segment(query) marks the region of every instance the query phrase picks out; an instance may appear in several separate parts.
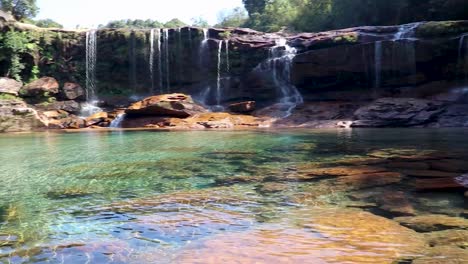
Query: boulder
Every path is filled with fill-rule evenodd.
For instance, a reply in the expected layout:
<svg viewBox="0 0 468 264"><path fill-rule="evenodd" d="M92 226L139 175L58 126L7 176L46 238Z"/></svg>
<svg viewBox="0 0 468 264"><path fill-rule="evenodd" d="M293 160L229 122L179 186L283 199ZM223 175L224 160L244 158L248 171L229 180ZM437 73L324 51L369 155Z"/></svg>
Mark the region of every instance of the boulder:
<svg viewBox="0 0 468 264"><path fill-rule="evenodd" d="M100 113L96 113L90 116L85 119L86 123L86 126L90 126L97 125L108 120L108 114L105 112L98 112Z"/></svg>
<svg viewBox="0 0 468 264"><path fill-rule="evenodd" d="M352 127L404 127L419 126L427 124L437 119L437 117L445 110L444 103L422 99L408 98L381 98L364 107L359 108L354 114L356 121L353 122Z"/></svg>
<svg viewBox="0 0 468 264"><path fill-rule="evenodd" d="M230 112L239 113L249 113L254 111L256 107L256 102L254 101L246 101L244 102L234 103L229 105L228 107Z"/></svg>
<svg viewBox="0 0 468 264"><path fill-rule="evenodd" d="M149 97L141 101L139 101L131 105L125 112L127 115L127 117L150 116L162 116L171 117L186 118L193 115L197 113L206 112L207 110L201 106L194 103L191 96L183 94L166 94L162 95Z"/></svg>
<svg viewBox="0 0 468 264"><path fill-rule="evenodd" d="M2 93L11 94L16 96L19 94L18 93L23 85L22 83L13 79L3 77L1 78L0 79L0 93Z"/></svg>
<svg viewBox="0 0 468 264"><path fill-rule="evenodd" d="M68 101L57 101L50 104L46 106L47 109L56 110L61 110L65 111L69 113L78 114L81 112L81 108L80 104L75 101L70 100Z"/></svg>
<svg viewBox="0 0 468 264"><path fill-rule="evenodd" d="M79 84L73 83L67 82L69 83L65 83L63 89L63 97L68 100L84 101L86 100L86 96L85 91Z"/></svg>
<svg viewBox="0 0 468 264"><path fill-rule="evenodd" d="M0 100L0 132L18 132L29 131L37 129L41 129L46 127L46 121L41 118L38 114L37 111L27 106L26 103L20 100Z"/></svg>
<svg viewBox="0 0 468 264"><path fill-rule="evenodd" d="M47 96L51 96L59 93L59 84L56 79L55 79L51 77L43 77L28 84L21 89L20 92L21 95L26 97Z"/></svg>
<svg viewBox="0 0 468 264"><path fill-rule="evenodd" d="M424 235L430 246L445 246L449 245L461 247L465 247L464 248L468 247L468 230L455 230L451 229L453 230L448 230L442 231L432 232L424 234Z"/></svg>

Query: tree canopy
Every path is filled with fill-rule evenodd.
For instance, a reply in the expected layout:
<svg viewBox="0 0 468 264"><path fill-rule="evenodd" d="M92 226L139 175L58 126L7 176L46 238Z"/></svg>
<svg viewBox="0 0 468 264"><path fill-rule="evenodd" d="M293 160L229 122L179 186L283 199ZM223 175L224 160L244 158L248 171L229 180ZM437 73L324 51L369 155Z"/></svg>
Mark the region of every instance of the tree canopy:
<svg viewBox="0 0 468 264"><path fill-rule="evenodd" d="M457 20L468 19L468 10L466 7L466 0L429 0L425 1L415 0L394 0L390 1L386 0L243 0L244 5L249 14L249 18L245 25L258 30L273 32L271 31L277 31L285 27L291 30L300 31L318 31L365 25L390 25L401 24L419 21L436 20Z"/></svg>
<svg viewBox="0 0 468 264"><path fill-rule="evenodd" d="M222 12L218 15L218 19L219 23L214 26L219 27L238 27L243 26L246 22L248 18L248 15L244 9L240 7L230 10Z"/></svg>
<svg viewBox="0 0 468 264"><path fill-rule="evenodd" d="M20 21L27 18L32 18L36 16L39 10L38 6L37 8L36 0L0 0L0 7L3 11L10 12L15 18L16 19Z"/></svg>

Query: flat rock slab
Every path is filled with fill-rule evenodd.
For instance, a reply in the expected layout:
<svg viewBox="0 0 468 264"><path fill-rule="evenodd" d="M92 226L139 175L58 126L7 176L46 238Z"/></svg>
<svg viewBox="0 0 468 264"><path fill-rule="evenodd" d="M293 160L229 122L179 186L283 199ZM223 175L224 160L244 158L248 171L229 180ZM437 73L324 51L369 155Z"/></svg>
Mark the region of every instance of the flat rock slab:
<svg viewBox="0 0 468 264"><path fill-rule="evenodd" d="M468 229L468 220L463 218L457 217L453 217L445 215L433 214L428 215L423 215L411 217L398 217L393 219L403 225L413 229L419 232L424 232L439 231L449 229Z"/></svg>

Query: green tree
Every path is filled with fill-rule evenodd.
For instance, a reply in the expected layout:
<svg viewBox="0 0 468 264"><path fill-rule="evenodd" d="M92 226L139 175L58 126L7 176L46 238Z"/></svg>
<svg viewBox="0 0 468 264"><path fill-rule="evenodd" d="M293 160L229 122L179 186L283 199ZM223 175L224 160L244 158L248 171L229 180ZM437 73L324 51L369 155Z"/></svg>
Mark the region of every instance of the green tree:
<svg viewBox="0 0 468 264"><path fill-rule="evenodd" d="M188 25L188 24L182 21L177 18L175 18L165 23L164 26L166 28L178 28L183 27Z"/></svg>
<svg viewBox="0 0 468 264"><path fill-rule="evenodd" d="M193 18L191 19L192 23L192 26L203 28L207 28L211 26L209 25L208 21L201 17L196 17L198 18Z"/></svg>
<svg viewBox="0 0 468 264"><path fill-rule="evenodd" d="M28 18L32 18L36 16L39 10L38 6L37 8L36 0L0 0L0 7L3 11L10 12L17 20L21 21L24 19Z"/></svg>
<svg viewBox="0 0 468 264"><path fill-rule="evenodd" d="M9 59L9 67L6 76L11 77L19 81L21 80L21 73L25 68L25 64L21 60L22 56L26 53L32 53L36 52L38 48L37 44L33 40L26 32L21 32L12 30L0 35L0 53L4 54L8 54L7 59Z"/></svg>
<svg viewBox="0 0 468 264"><path fill-rule="evenodd" d="M248 18L247 12L246 12L244 8L238 7L233 9L226 12L222 12L218 15L218 19L219 23L214 26L219 27L239 27L245 24Z"/></svg>
<svg viewBox="0 0 468 264"><path fill-rule="evenodd" d="M106 25L104 26L100 25L99 28L122 28L137 29L141 29L160 28L164 26L158 21L153 20L149 19L145 20L138 19L134 20L129 19L125 19L123 20L119 20L111 21Z"/></svg>
<svg viewBox="0 0 468 264"><path fill-rule="evenodd" d="M251 17L254 14L260 14L264 12L266 6L269 1L267 0L243 0L243 3L245 8Z"/></svg>
<svg viewBox="0 0 468 264"><path fill-rule="evenodd" d="M37 26L43 28L63 28L63 25L60 24L51 19L42 19L32 22Z"/></svg>

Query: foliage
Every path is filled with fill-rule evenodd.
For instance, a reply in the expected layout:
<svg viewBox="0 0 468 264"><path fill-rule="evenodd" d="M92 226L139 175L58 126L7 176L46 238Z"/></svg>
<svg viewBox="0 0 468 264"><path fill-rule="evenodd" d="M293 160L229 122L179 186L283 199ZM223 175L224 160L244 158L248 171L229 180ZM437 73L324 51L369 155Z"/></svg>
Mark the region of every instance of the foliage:
<svg viewBox="0 0 468 264"><path fill-rule="evenodd" d="M218 19L219 23L214 26L219 27L239 27L245 24L248 18L247 12L246 12L244 8L239 7L225 12L221 12L218 16Z"/></svg>
<svg viewBox="0 0 468 264"><path fill-rule="evenodd" d="M60 24L51 19L42 19L32 22L37 26L43 28L63 28L63 25Z"/></svg>
<svg viewBox="0 0 468 264"><path fill-rule="evenodd" d="M207 28L210 27L209 23L203 18L201 17L197 17L199 18L192 18L192 26L203 28Z"/></svg>
<svg viewBox="0 0 468 264"><path fill-rule="evenodd" d="M164 26L166 28L178 28L183 27L188 25L184 22L176 18L173 19L165 23Z"/></svg>
<svg viewBox="0 0 468 264"><path fill-rule="evenodd" d="M10 55L9 67L7 75L19 81L21 80L21 73L25 68L25 64L21 60L22 55L31 53L36 52L38 48L37 44L27 32L21 32L12 30L7 32L0 36L0 51Z"/></svg>
<svg viewBox="0 0 468 264"><path fill-rule="evenodd" d="M293 0L243 0L244 5L250 15L246 25L258 30L269 31L277 31L285 27L291 30L302 31L319 31L365 25L393 25L427 20L459 20L468 19L468 9L466 9L466 0L431 0L425 1L413 0Z"/></svg>
<svg viewBox="0 0 468 264"><path fill-rule="evenodd" d="M39 10L38 6L37 8L36 0L0 0L0 9L4 11L9 12L18 20L23 20L23 19L35 17Z"/></svg>
<svg viewBox="0 0 468 264"><path fill-rule="evenodd" d="M103 26L101 24L100 28L122 28L141 29L159 28L164 27L162 23L158 21L149 19L147 20L135 19L137 20L126 19L122 19L124 20L120 20L110 21L107 25Z"/></svg>
<svg viewBox="0 0 468 264"><path fill-rule="evenodd" d="M11 94L1 93L0 94L0 100L13 100L18 99L20 98L16 96Z"/></svg>

